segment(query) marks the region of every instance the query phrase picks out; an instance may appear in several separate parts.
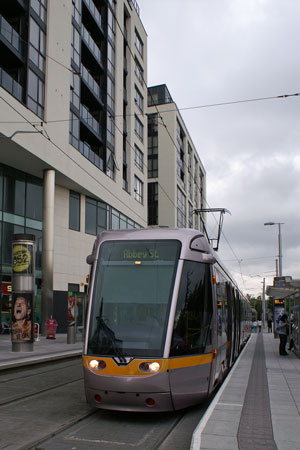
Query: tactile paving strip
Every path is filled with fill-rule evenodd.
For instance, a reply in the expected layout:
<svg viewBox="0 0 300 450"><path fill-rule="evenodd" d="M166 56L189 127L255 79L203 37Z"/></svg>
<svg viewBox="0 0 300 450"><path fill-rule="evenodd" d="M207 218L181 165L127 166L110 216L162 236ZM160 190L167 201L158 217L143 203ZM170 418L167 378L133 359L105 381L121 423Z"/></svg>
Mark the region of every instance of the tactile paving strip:
<svg viewBox="0 0 300 450"><path fill-rule="evenodd" d="M257 341L246 393L238 431L238 440L239 450L278 450L273 437L273 432L270 407L270 403L265 358L265 354L262 333L257 335Z"/></svg>

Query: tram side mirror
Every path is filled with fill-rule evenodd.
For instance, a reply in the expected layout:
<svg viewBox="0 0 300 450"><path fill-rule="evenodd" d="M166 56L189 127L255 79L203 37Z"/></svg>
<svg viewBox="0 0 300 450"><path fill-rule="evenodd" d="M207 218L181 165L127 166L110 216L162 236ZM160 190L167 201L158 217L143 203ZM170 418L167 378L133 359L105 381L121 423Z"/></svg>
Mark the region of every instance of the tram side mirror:
<svg viewBox="0 0 300 450"><path fill-rule="evenodd" d="M93 254L91 254L87 256L86 260L87 264L92 265L94 261L94 257Z"/></svg>

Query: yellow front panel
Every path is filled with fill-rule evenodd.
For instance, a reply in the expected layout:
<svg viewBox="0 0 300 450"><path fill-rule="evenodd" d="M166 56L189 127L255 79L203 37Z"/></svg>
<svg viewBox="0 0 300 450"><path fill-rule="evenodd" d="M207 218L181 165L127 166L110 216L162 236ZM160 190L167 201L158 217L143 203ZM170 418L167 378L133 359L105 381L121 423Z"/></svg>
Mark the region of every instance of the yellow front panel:
<svg viewBox="0 0 300 450"><path fill-rule="evenodd" d="M158 362L160 365L160 370L155 373L160 373L165 371L202 365L211 363L213 358L211 353L209 354L193 356L179 357L167 359L134 359L127 365L122 366L117 365L113 359L105 357L106 358L83 356L83 363L85 368L96 374L101 375L124 376L147 376L155 374L153 373L139 371L139 365L143 362ZM106 365L105 369L101 370L97 369L90 369L89 364L90 360L105 361Z"/></svg>

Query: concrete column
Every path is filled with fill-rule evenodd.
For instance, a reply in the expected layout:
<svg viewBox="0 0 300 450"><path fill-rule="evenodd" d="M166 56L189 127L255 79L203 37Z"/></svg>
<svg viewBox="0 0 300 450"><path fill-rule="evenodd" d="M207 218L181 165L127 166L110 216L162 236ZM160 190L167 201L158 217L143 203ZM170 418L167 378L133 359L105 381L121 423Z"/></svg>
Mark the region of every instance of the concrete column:
<svg viewBox="0 0 300 450"><path fill-rule="evenodd" d="M43 210L43 241L42 264L42 315L41 332L44 337L46 334L46 322L53 314L53 278L54 244L54 212L55 190L55 170L45 170L44 175Z"/></svg>

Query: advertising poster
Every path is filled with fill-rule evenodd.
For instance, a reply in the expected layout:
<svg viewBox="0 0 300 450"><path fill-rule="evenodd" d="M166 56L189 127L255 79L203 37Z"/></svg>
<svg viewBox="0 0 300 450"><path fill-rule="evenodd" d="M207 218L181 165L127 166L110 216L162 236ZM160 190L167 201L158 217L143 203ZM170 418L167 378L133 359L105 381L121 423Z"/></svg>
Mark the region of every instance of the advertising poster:
<svg viewBox="0 0 300 450"><path fill-rule="evenodd" d="M274 307L274 322L275 330L274 330L277 334L280 330L279 325L280 320L282 316L285 312L285 311L284 307L280 306L276 306L278 307Z"/></svg>
<svg viewBox="0 0 300 450"><path fill-rule="evenodd" d="M29 244L13 244L12 255L12 267L14 273L25 274L33 274L33 245Z"/></svg>
<svg viewBox="0 0 300 450"><path fill-rule="evenodd" d="M73 294L73 292L68 292L68 325L70 326L75 325L75 297Z"/></svg>
<svg viewBox="0 0 300 450"><path fill-rule="evenodd" d="M33 292L25 293L13 293L12 323L11 330L11 337L12 341L33 341L33 328L32 323L33 301Z"/></svg>

